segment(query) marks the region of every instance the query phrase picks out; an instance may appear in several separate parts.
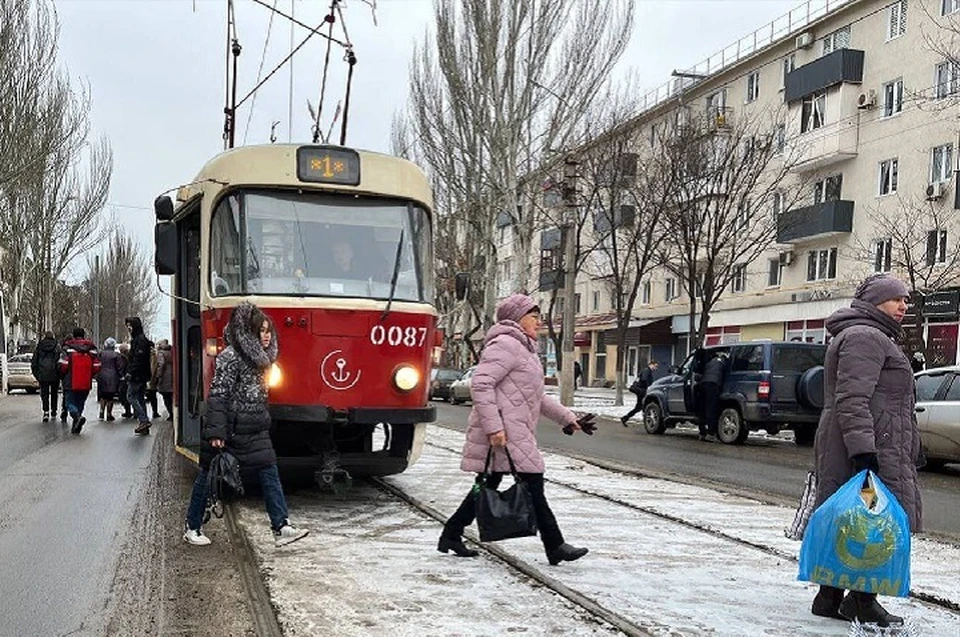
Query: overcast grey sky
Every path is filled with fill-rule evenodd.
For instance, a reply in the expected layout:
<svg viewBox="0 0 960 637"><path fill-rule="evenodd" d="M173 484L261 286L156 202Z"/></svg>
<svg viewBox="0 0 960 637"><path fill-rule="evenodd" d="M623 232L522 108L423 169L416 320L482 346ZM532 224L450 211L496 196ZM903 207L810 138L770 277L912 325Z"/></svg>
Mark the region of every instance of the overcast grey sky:
<svg viewBox="0 0 960 637"><path fill-rule="evenodd" d="M55 0L60 22L60 61L74 79L88 83L93 97L93 123L97 132L107 134L113 147L115 164L109 202L116 219L152 250L152 202L159 193L191 180L209 158L222 150L226 0ZM377 26L368 5L359 0L347 0L344 5L346 26L358 60L354 73L347 145L388 152L391 118L406 103L408 67L414 43L423 39L431 23L432 0L377 0ZM622 67L637 69L643 88L653 88L667 81L672 68L688 68L802 3L793 0L637 0L636 28ZM325 45L316 37L294 57L293 119L288 118L290 74L285 68L258 91L248 126L249 108L240 108L236 145L269 142L271 123L278 120L277 141L309 142L311 121L305 102L317 104ZM269 32L263 73L269 72L290 50L291 34L289 22L277 16L270 28L270 11L250 0L236 0L238 34L243 50L240 59L240 98L254 85ZM333 47L322 128L326 129L343 89L346 75L341 50ZM292 1L297 19L318 26L329 5L322 0L277 0L277 8L290 14ZM152 335L162 337L168 333L167 299ZM79 277L86 266L83 258L76 263L73 277ZM297 27L292 39L297 44L308 33Z"/></svg>

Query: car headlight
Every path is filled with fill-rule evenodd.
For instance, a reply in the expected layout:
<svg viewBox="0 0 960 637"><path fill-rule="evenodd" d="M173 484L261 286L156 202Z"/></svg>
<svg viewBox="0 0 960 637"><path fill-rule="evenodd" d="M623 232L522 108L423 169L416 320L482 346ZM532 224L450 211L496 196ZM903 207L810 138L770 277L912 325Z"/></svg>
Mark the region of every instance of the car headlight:
<svg viewBox="0 0 960 637"><path fill-rule="evenodd" d="M410 392L419 385L421 378L420 372L414 367L410 365L404 364L397 367L393 373L393 382L395 387L402 392Z"/></svg>
<svg viewBox="0 0 960 637"><path fill-rule="evenodd" d="M271 388L278 387L282 382L282 372L278 364L274 363L271 366L267 374L267 386Z"/></svg>

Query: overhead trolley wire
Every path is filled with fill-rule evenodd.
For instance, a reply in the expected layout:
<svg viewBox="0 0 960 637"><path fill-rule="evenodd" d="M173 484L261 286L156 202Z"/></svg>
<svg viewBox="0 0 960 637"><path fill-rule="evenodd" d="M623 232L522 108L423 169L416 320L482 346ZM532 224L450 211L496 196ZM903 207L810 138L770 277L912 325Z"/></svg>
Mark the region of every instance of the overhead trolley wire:
<svg viewBox="0 0 960 637"><path fill-rule="evenodd" d="M258 69L257 78L257 82L260 82L272 31L272 27L274 20L276 6L279 0L274 0L273 11L271 11L265 40ZM243 142L245 145L256 101L255 96L249 109L243 137Z"/></svg>

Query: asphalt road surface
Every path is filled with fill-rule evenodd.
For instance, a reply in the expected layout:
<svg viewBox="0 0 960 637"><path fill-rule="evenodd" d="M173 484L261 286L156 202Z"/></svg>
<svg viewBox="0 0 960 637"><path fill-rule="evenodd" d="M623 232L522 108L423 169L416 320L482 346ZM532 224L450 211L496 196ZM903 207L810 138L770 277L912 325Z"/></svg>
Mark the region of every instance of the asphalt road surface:
<svg viewBox="0 0 960 637"><path fill-rule="evenodd" d="M814 465L812 448L797 447L794 443L774 438L751 438L742 446L700 442L694 429L672 429L660 436L647 434L637 421L627 429L616 419L602 419L597 433L591 437L578 433L573 436L565 436L559 427L550 421L542 420L538 429L538 441L541 447L573 452L585 458L594 458L634 469L731 490L789 506L795 506L802 492L806 474ZM941 472L921 472L920 479L924 510L924 528L930 535L960 543L960 465L949 465ZM435 403L438 409L438 422L465 429L470 404L454 406L444 403Z"/></svg>

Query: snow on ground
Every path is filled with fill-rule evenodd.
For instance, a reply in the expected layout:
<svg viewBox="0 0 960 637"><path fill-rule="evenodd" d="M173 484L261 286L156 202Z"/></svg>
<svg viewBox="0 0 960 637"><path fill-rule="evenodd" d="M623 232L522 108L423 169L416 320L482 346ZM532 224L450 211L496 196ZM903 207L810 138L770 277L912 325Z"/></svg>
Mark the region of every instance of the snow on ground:
<svg viewBox="0 0 960 637"><path fill-rule="evenodd" d="M345 635L605 635L617 632L588 618L587 614L491 558L461 559L435 551L440 524L361 484L340 498L304 492L290 498L291 518L312 530L311 536L286 548L274 549L260 500L246 500L241 508L241 524L251 538L286 635ZM498 542L499 547L660 636L847 635L848 623L811 616L809 609L816 587L796 580L797 563L635 510L548 483L547 494L568 542L589 547L592 552L578 562L549 567L537 537ZM793 511L712 490L662 480L623 475L555 454L547 455L547 477L674 516L794 555L800 544L782 537ZM471 476L460 471L458 455L463 433L431 426L427 445L419 463L390 481L445 514L452 513L471 485ZM960 603L960 589L956 575L960 550L921 538L914 543L913 587ZM883 598L886 607L923 627L920 634L938 637L960 637L960 615L910 599Z"/></svg>

